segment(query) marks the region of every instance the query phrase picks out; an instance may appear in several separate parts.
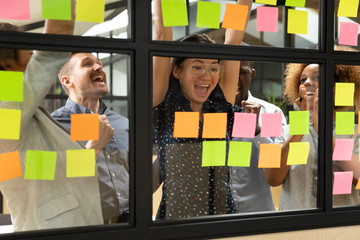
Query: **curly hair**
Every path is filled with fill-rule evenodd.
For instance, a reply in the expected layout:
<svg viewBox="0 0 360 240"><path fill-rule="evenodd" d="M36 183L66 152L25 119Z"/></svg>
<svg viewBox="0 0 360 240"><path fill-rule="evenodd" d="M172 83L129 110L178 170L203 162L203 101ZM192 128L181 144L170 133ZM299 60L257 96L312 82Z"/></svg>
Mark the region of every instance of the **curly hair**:
<svg viewBox="0 0 360 240"><path fill-rule="evenodd" d="M294 103L299 96L300 77L303 71L310 63L289 63L287 66L285 71L284 94L285 101L290 104ZM355 87L354 102L356 108L360 108L360 66L356 65L340 65L338 64L334 66L334 76L335 82L355 83ZM343 51L357 51L352 48L345 46L335 46L333 49Z"/></svg>

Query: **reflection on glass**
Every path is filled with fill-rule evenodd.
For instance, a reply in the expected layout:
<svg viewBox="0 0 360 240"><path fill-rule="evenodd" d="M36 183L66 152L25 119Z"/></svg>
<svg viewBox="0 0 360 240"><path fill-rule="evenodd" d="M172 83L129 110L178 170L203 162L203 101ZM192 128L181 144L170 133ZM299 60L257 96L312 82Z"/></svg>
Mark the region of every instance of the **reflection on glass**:
<svg viewBox="0 0 360 240"><path fill-rule="evenodd" d="M333 207L346 206L358 206L360 203L360 199L359 190L355 189L358 183L360 171L359 154L358 114L357 110L360 103L359 91L360 85L359 80L360 66L354 65L335 65L334 78L334 104L333 117L334 121L333 142L333 171L334 175L333 182ZM344 47L338 47L338 50L343 50Z"/></svg>
<svg viewBox="0 0 360 240"><path fill-rule="evenodd" d="M360 17L358 13L359 9L359 2L355 1L347 2L346 1L334 0L335 8L335 13L334 11L335 19L335 29L334 44L335 42L334 50L339 51L359 51L358 41L359 27ZM336 44L343 45L342 49L337 48ZM352 46L346 49L344 46Z"/></svg>
<svg viewBox="0 0 360 240"><path fill-rule="evenodd" d="M305 6L284 6L285 1L277 1L277 6L253 3L250 18L246 30L244 41L254 46L263 46L284 47L299 48L316 49L319 42L319 0L307 0ZM208 14L207 23L217 21L217 27L210 28L202 27L198 27L205 21L199 22L198 16L203 10L197 6L199 2L204 2L205 1L189 1L186 14L188 13L188 25L184 24L174 27L174 40L179 40L188 35L199 33L206 33L217 43L223 43L225 38L225 30L221 24L225 24L226 12L234 2L225 1L221 2L220 20L213 19L218 15L216 13L212 14ZM164 39L155 39L156 31L155 23L156 15L155 7L153 7L153 17L154 21L153 32L153 40L166 40ZM300 19L301 15L296 15L293 22L290 15L294 9L299 13L303 13L303 18ZM242 21L239 19L231 19L230 21ZM180 16L173 14L174 18ZM210 0L205 2L214 3ZM287 28L293 26L292 30Z"/></svg>
<svg viewBox="0 0 360 240"><path fill-rule="evenodd" d="M7 171L8 175L1 174L0 188L3 198L1 205L6 203L0 217L5 220L0 228L1 233L7 232L95 225L128 222L129 208L129 122L127 118L128 93L126 88L123 92L123 96L115 96L114 86L128 87L128 56L117 54L65 53L8 49L0 49L0 67L3 73L24 72L23 83L23 100L0 99L0 114L8 110L21 110L21 123L17 126L20 130L20 135L16 139L1 135L0 144L0 163L7 161L0 171ZM81 141L71 141L75 125L71 130L73 114L95 116L95 124L85 128L86 133L93 129L99 128L95 137L83 139L80 133ZM8 121L9 124L1 124L10 133L10 123L16 127L8 114L1 117L2 121ZM50 166L48 157L43 161L41 157L51 153L57 165ZM17 166L22 169L20 175L15 175ZM75 150L83 150L76 152L76 158L70 158ZM86 121L76 127L78 128L90 123ZM49 99L44 100L51 87ZM68 97L61 94L61 86ZM81 159L82 165L75 163ZM11 214L11 223L10 221L7 214ZM58 78L60 83L54 84ZM42 168L50 171L42 172ZM11 87L7 91L14 91ZM10 162L9 153L12 157Z"/></svg>
<svg viewBox="0 0 360 240"><path fill-rule="evenodd" d="M128 0L106 0L104 5L95 6L80 4L76 10L78 14L76 24L74 35L85 36L92 36L108 38L118 38L125 39L130 37L130 33L129 28L130 24L128 10ZM39 33L43 32L44 28L45 18L65 19L67 11L71 7L66 5L68 2L62 4L58 1L51 4L48 3L52 1L31 0L28 11L26 7L20 8L16 6L12 6L12 2L2 3L3 4L8 4L9 9L13 9L14 16L9 16L10 19L3 17L3 20L12 24L24 26L26 32ZM20 12L25 10L30 17L27 19L19 19ZM56 10L54 12L53 6Z"/></svg>

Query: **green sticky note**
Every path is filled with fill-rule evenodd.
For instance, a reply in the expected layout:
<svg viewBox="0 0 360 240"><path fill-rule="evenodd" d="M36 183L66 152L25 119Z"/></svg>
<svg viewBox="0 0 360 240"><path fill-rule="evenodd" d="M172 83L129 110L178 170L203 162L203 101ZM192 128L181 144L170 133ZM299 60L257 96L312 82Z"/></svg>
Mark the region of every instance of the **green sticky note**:
<svg viewBox="0 0 360 240"><path fill-rule="evenodd" d="M276 5L277 4L277 0L255 0L255 3L264 4L272 5Z"/></svg>
<svg viewBox="0 0 360 240"><path fill-rule="evenodd" d="M285 5L285 6L294 7L305 7L306 0L286 0Z"/></svg>
<svg viewBox="0 0 360 240"><path fill-rule="evenodd" d="M76 21L92 22L99 23L104 22L105 4L105 0L77 0L76 7Z"/></svg>
<svg viewBox="0 0 360 240"><path fill-rule="evenodd" d="M289 114L289 125L290 135L302 135L309 134L309 111L290 111Z"/></svg>
<svg viewBox="0 0 360 240"><path fill-rule="evenodd" d="M187 9L186 0L162 0L161 2L163 19L163 23L165 27L172 26L188 26L188 20Z"/></svg>
<svg viewBox="0 0 360 240"><path fill-rule="evenodd" d="M226 158L226 141L204 141L202 147L202 167L215 166L225 166Z"/></svg>
<svg viewBox="0 0 360 240"><path fill-rule="evenodd" d="M309 152L310 150L310 146L309 142L290 142L289 145L289 151L287 161L287 165L294 165L307 164Z"/></svg>
<svg viewBox="0 0 360 240"><path fill-rule="evenodd" d="M28 150L26 153L26 159L25 172L24 179L33 180L54 180L55 178L56 160L57 156L57 152L51 151L40 151Z"/></svg>
<svg viewBox="0 0 360 240"><path fill-rule="evenodd" d="M228 166L248 167L250 166L252 143L250 142L244 142L230 141L229 153L228 162Z"/></svg>
<svg viewBox="0 0 360 240"><path fill-rule="evenodd" d="M197 7L197 20L196 27L203 28L209 28L218 29L220 28L220 24L221 4L219 3L209 2L199 1Z"/></svg>
<svg viewBox="0 0 360 240"><path fill-rule="evenodd" d="M337 135L353 135L355 131L355 124L354 126L355 118L355 113L353 112L336 112L335 127L336 136Z"/></svg>
<svg viewBox="0 0 360 240"><path fill-rule="evenodd" d="M0 139L2 139L19 140L20 136L21 120L21 110L5 109L0 109Z"/></svg>
<svg viewBox="0 0 360 240"><path fill-rule="evenodd" d="M79 150L67 150L66 153L67 160L66 171L66 176L69 177L90 177L95 176L95 150L93 149L81 149Z"/></svg>
<svg viewBox="0 0 360 240"><path fill-rule="evenodd" d="M338 11L337 15L340 17L357 17L359 4L359 0L340 0L339 4Z"/></svg>
<svg viewBox="0 0 360 240"><path fill-rule="evenodd" d="M288 9L288 22L287 33L292 34L307 34L308 30L308 12L306 11L302 11L290 9Z"/></svg>
<svg viewBox="0 0 360 240"><path fill-rule="evenodd" d="M354 106L354 96L355 84L353 83L336 83L335 86L335 106Z"/></svg>
<svg viewBox="0 0 360 240"><path fill-rule="evenodd" d="M5 71L0 71L0 101L22 102L23 102L23 72Z"/></svg>
<svg viewBox="0 0 360 240"><path fill-rule="evenodd" d="M71 20L71 0L42 0L42 18L45 19L66 20Z"/></svg>

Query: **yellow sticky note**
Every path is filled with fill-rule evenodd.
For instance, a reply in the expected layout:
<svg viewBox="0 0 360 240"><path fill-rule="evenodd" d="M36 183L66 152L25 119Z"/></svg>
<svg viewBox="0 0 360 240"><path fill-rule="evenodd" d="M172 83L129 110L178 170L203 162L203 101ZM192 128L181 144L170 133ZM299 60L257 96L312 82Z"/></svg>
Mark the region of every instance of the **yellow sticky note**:
<svg viewBox="0 0 360 240"><path fill-rule="evenodd" d="M277 0L255 0L255 3L264 4L272 5L276 5L277 4Z"/></svg>
<svg viewBox="0 0 360 240"><path fill-rule="evenodd" d="M54 180L55 178L57 152L51 151L40 151L28 150L26 154L26 161L24 179L33 180Z"/></svg>
<svg viewBox="0 0 360 240"><path fill-rule="evenodd" d="M202 147L202 167L215 166L225 166L226 158L226 141L204 141Z"/></svg>
<svg viewBox="0 0 360 240"><path fill-rule="evenodd" d="M306 11L301 11L292 9L288 9L288 22L287 33L292 34L307 34L308 32L308 12Z"/></svg>
<svg viewBox="0 0 360 240"><path fill-rule="evenodd" d="M207 114L203 114L204 118L203 131L202 137L205 138L224 138L226 137L227 117L227 113L205 113Z"/></svg>
<svg viewBox="0 0 360 240"><path fill-rule="evenodd" d="M99 23L104 22L105 4L105 0L77 0L76 7L76 21L92 22Z"/></svg>
<svg viewBox="0 0 360 240"><path fill-rule="evenodd" d="M308 160L309 150L310 152L310 146L309 142L290 142L289 147L289 151L287 161L287 165L293 165L306 164Z"/></svg>
<svg viewBox="0 0 360 240"><path fill-rule="evenodd" d="M15 152L3 153L5 154L0 154L0 182L22 176L22 173L20 161L20 156L18 151L13 151Z"/></svg>
<svg viewBox="0 0 360 240"><path fill-rule="evenodd" d="M20 136L21 120L21 110L5 109L0 109L0 139L2 139L19 140Z"/></svg>
<svg viewBox="0 0 360 240"><path fill-rule="evenodd" d="M0 101L6 101L23 102L23 72L5 71L0 71Z"/></svg>
<svg viewBox="0 0 360 240"><path fill-rule="evenodd" d="M354 94L355 84L353 83L335 83L335 106L354 106Z"/></svg>
<svg viewBox="0 0 360 240"><path fill-rule="evenodd" d="M359 0L340 0L339 4L338 11L337 15L340 17L357 17L358 12Z"/></svg>
<svg viewBox="0 0 360 240"><path fill-rule="evenodd" d="M199 126L199 112L175 112L174 130L173 137L178 138L198 138Z"/></svg>
<svg viewBox="0 0 360 240"><path fill-rule="evenodd" d="M251 158L252 142L244 142L230 141L229 152L228 162L228 166L248 167L250 167Z"/></svg>
<svg viewBox="0 0 360 240"><path fill-rule="evenodd" d="M355 124L354 126L355 120L355 113L353 112L336 112L335 131L337 136L338 135L353 135L355 131Z"/></svg>
<svg viewBox="0 0 360 240"><path fill-rule="evenodd" d="M281 145L279 144L260 144L260 151L258 165L259 168L280 168L281 162Z"/></svg>
<svg viewBox="0 0 360 240"><path fill-rule="evenodd" d="M95 151L94 149L81 149L79 150L67 150L66 153L67 160L66 169L66 176L69 177L90 177L95 176L95 166L96 162Z"/></svg>

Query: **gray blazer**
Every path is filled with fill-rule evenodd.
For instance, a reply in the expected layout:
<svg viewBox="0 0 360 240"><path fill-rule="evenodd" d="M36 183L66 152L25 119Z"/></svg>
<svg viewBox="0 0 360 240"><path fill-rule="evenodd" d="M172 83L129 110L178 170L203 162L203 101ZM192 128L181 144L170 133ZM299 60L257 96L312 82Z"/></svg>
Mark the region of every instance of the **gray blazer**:
<svg viewBox="0 0 360 240"><path fill-rule="evenodd" d="M17 109L22 109L20 140L0 140L0 153L19 151L23 175L25 171L26 151L30 150L53 151L57 152L55 180L25 180L23 176L12 179L0 183L0 189L5 199L11 214L14 231L18 231L68 227L103 224L100 200L99 186L96 172L96 177L76 178L66 178L66 150L75 149L81 149L85 147L80 143L71 141L67 130L54 120L46 110L39 106L55 81L60 68L70 56L66 53L44 52L36 52L31 58L24 75L24 99L23 103L9 102L0 102L0 108Z"/></svg>

